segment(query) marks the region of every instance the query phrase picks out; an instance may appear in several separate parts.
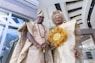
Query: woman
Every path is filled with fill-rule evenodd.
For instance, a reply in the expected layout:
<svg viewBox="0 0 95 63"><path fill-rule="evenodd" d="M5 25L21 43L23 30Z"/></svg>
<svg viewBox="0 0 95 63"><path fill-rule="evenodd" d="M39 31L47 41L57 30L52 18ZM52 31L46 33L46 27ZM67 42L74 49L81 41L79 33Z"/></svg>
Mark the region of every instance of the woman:
<svg viewBox="0 0 95 63"><path fill-rule="evenodd" d="M64 29L66 31L67 34L67 40L64 42L64 44L62 44L55 48L55 50L54 50L54 63L75 63L75 56L78 57L78 54L76 54L76 50L75 49L76 48L76 45L75 45L76 43L75 43L75 34L74 33L75 32L75 24L76 24L76 21L74 20L67 22L66 23L64 22L65 20L64 20L64 17L61 11L58 10L53 12L53 14L52 14L52 21L53 21L53 23L56 25L54 28L57 27ZM77 32L76 35L80 35ZM54 37L51 37L54 38ZM51 29L52 30L52 29ZM58 31L58 30L57 31ZM57 36L58 37L58 36ZM78 38L79 38L79 37ZM57 38L56 38L57 39ZM75 54L76 54L76 55Z"/></svg>

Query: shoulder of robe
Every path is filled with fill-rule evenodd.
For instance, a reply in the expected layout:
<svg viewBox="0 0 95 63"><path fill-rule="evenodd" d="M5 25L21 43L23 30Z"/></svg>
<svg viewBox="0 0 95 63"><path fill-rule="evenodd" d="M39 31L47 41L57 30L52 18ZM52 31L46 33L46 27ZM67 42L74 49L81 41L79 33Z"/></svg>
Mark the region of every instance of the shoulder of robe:
<svg viewBox="0 0 95 63"><path fill-rule="evenodd" d="M27 25L31 24L31 25L35 23L32 21L28 22L24 22L20 28L19 26L18 32L22 32L20 31L27 29Z"/></svg>
<svg viewBox="0 0 95 63"><path fill-rule="evenodd" d="M34 21L30 21L25 23L28 25L29 24L33 25L35 22Z"/></svg>
<svg viewBox="0 0 95 63"><path fill-rule="evenodd" d="M71 20L67 22L63 23L66 24L71 25L72 24L76 24L76 19L72 19L74 20Z"/></svg>
<svg viewBox="0 0 95 63"><path fill-rule="evenodd" d="M26 27L26 22L24 22L21 27L19 27L18 31L20 32L26 28L27 26Z"/></svg>
<svg viewBox="0 0 95 63"><path fill-rule="evenodd" d="M73 29L75 27L76 21L75 19L68 21L60 25L60 27L66 27L67 29L67 27L71 29L72 28Z"/></svg>

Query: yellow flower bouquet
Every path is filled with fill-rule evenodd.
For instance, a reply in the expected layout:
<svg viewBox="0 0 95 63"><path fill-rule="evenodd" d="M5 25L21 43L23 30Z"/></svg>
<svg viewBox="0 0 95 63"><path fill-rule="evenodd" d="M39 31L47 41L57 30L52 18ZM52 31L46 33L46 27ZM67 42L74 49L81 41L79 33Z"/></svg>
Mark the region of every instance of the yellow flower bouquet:
<svg viewBox="0 0 95 63"><path fill-rule="evenodd" d="M53 43L55 48L63 44L65 43L63 42L66 42L68 35L68 34L65 29L64 29L60 27L55 27L55 28L49 31L48 40L49 42Z"/></svg>

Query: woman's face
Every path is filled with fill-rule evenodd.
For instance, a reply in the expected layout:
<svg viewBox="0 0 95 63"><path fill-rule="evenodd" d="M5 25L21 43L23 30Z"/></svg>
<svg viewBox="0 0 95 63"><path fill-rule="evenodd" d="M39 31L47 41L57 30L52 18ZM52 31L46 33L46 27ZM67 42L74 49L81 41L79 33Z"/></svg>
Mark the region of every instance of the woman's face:
<svg viewBox="0 0 95 63"><path fill-rule="evenodd" d="M63 20L61 15L57 14L58 15L55 15L53 19L55 19L53 21L55 25L59 25L63 23Z"/></svg>

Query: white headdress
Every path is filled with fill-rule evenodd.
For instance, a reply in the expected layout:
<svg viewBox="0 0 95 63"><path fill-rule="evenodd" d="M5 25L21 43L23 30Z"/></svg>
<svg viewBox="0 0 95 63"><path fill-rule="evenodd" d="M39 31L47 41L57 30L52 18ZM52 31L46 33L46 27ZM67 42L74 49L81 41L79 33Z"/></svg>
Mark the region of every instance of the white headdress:
<svg viewBox="0 0 95 63"><path fill-rule="evenodd" d="M38 9L38 11L37 15L40 16L44 16L43 11L40 9Z"/></svg>

